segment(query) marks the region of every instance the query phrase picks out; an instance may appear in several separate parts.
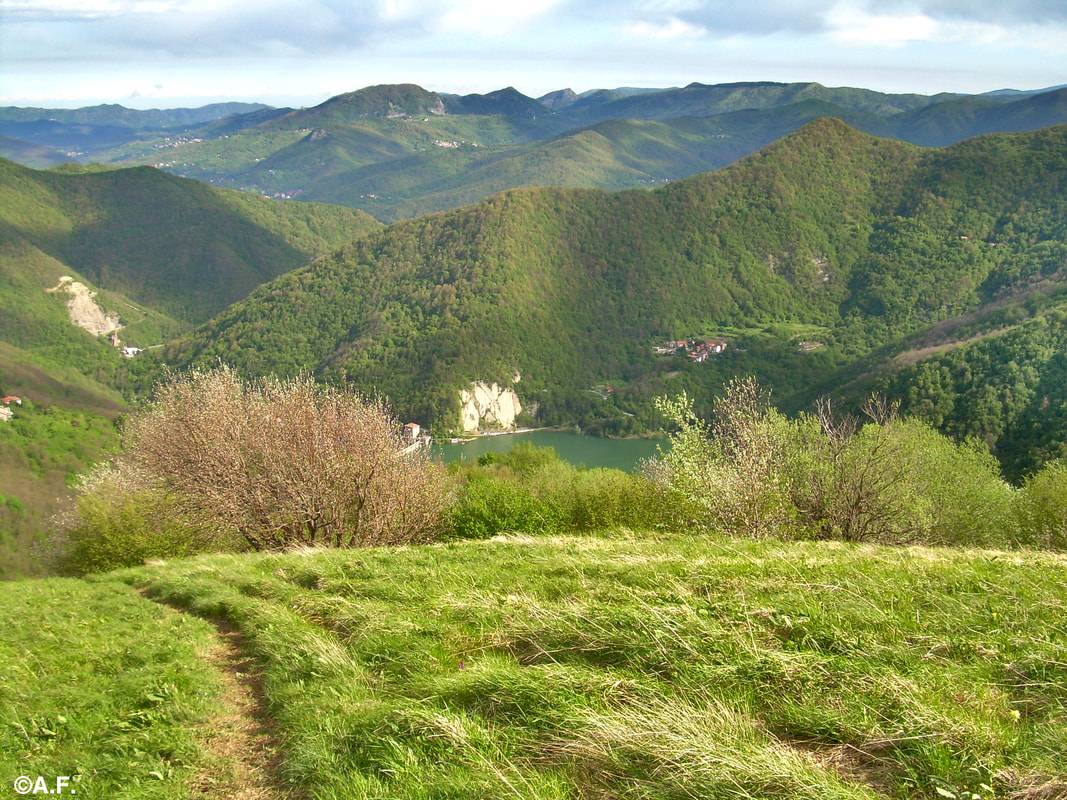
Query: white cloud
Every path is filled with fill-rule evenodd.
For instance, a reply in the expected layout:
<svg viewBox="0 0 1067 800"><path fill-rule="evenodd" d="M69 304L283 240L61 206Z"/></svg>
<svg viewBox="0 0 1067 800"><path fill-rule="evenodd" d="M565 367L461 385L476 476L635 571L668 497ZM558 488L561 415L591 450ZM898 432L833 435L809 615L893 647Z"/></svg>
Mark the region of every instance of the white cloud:
<svg viewBox="0 0 1067 800"><path fill-rule="evenodd" d="M468 32L491 37L514 33L527 27L534 21L558 5L559 0L527 0L521 3L512 3L505 0L463 0L463 2L448 3L437 24L438 29L446 33L463 33Z"/></svg>
<svg viewBox="0 0 1067 800"><path fill-rule="evenodd" d="M84 19L88 20L115 17L125 14L148 14L163 13L175 10L180 7L180 0L0 0L0 12L6 18L17 20L65 20Z"/></svg>
<svg viewBox="0 0 1067 800"><path fill-rule="evenodd" d="M623 32L633 37L641 39L652 39L662 41L666 40L691 39L699 38L707 34L707 29L702 26L691 24L674 16L663 22L653 22L641 21L622 27Z"/></svg>
<svg viewBox="0 0 1067 800"><path fill-rule="evenodd" d="M825 22L834 40L845 44L897 46L912 42L931 41L941 37L941 23L925 14L915 13L894 15L871 13L862 8L844 3L839 3L826 13Z"/></svg>

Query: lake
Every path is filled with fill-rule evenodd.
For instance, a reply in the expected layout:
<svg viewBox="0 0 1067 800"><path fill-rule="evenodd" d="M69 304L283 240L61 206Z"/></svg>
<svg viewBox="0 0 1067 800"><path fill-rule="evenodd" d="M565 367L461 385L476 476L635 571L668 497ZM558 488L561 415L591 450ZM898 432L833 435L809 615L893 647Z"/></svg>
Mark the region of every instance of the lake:
<svg viewBox="0 0 1067 800"><path fill-rule="evenodd" d="M434 454L446 462L462 459L474 461L488 452L505 453L520 442L528 441L539 447L553 447L561 459L576 466L613 468L633 472L641 460L654 456L660 443L666 446L666 439L611 439L581 435L573 432L557 431L534 431L525 433L505 434L479 437L465 444L435 444L433 448Z"/></svg>

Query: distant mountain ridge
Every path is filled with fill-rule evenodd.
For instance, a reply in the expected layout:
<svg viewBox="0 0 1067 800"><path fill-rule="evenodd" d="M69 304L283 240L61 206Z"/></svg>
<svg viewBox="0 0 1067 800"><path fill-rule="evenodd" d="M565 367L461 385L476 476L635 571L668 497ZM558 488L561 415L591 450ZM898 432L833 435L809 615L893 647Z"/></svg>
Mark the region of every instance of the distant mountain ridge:
<svg viewBox="0 0 1067 800"><path fill-rule="evenodd" d="M117 104L105 104L74 109L55 109L16 107L0 107L0 122L32 122L44 119L67 124L120 126L138 129L165 129L206 123L229 115L254 113L271 107L260 103L226 102L191 108L158 109L144 110L131 109Z"/></svg>
<svg viewBox="0 0 1067 800"><path fill-rule="evenodd" d="M1030 92L1004 90L979 96L944 93L936 95L890 94L852 87L828 87L812 82L741 82L710 84L698 83L663 89L621 88L577 93L565 89L532 99L511 87L484 94L455 95L432 92L414 84L372 86L335 96L309 109L256 108L248 113L230 113L230 107L207 107L216 119L157 135L131 129L117 106L87 109L80 115L28 121L0 121L0 134L46 145L82 162L97 159L121 165L150 164L184 176L281 198L323 201L360 208L386 223L477 201L506 188L555 185L609 189L647 187L722 167L821 116L835 116L866 132L926 146L942 146L983 133L1021 131L1067 122L1066 89ZM646 157L652 137L661 141L652 158ZM594 135L599 129L612 131L603 141ZM8 148L11 155L32 150Z"/></svg>

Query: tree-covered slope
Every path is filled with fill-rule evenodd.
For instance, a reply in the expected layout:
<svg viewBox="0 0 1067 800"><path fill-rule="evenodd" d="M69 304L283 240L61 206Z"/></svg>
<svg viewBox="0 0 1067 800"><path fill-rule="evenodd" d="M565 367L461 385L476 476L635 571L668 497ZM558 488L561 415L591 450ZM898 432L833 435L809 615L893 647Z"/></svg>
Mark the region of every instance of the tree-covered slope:
<svg viewBox="0 0 1067 800"><path fill-rule="evenodd" d="M318 157L304 142L289 149L303 148L301 159L318 165L315 179L301 192L300 199L324 201L359 208L388 223L477 201L508 188L547 186L616 190L657 185L723 167L815 119L834 115L867 132L886 133L890 127L877 116L809 99L784 108L741 111L703 118L681 118L665 121L611 119L527 144L508 147L483 147L465 139L450 147L425 147L391 160L382 158L346 171L344 163L355 149L343 143L346 134L323 134ZM250 180L262 180L270 169L270 181L296 180L300 170L282 170L273 157L258 164ZM323 157L322 148L331 147L334 157Z"/></svg>
<svg viewBox="0 0 1067 800"><path fill-rule="evenodd" d="M199 322L247 294L258 284L306 263L316 256L378 226L361 212L333 207L280 203L175 177L154 168L36 171L0 160L0 232L6 245L36 251L58 263L45 282L53 286L64 270L74 270L100 289L111 291L184 322ZM19 270L20 260L4 264L5 271Z"/></svg>
<svg viewBox="0 0 1067 800"><path fill-rule="evenodd" d="M266 286L170 351L180 361L221 357L252 371L292 371L311 365L327 373L348 375L366 389L385 391L400 408L414 412L443 411L441 395L472 379L523 376L524 388L579 387L594 377L628 372L647 362L654 337L679 336L711 326L746 325L754 321L795 320L833 325L871 229L871 208L919 153L908 146L864 136L833 120L822 120L732 169L678 183L654 193L547 190L511 191L461 210L400 223Z"/></svg>
<svg viewBox="0 0 1067 800"><path fill-rule="evenodd" d="M551 390L584 388L599 380L640 380L661 370L650 348L657 340L717 331L748 331L818 325L825 348L814 358L791 346L779 349L772 365L758 348L743 348L700 374L710 376L738 368L768 376L802 372L818 362L822 374L940 321L980 308L999 292L1027 280L1045 249L1064 239L1063 181L1067 179L1067 127L978 139L936 152L861 134L839 121L821 119L731 167L649 192L608 193L584 190L528 190L507 192L465 209L399 223L263 287L168 352L179 364L221 358L252 372L314 369L329 377L345 376L367 391L383 391L403 413L449 422L456 406L455 390L471 380L523 378L517 389L527 402L552 404Z"/></svg>
<svg viewBox="0 0 1067 800"><path fill-rule="evenodd" d="M1026 131L1063 123L1067 117L1067 89L1059 89L1006 102L986 97L957 98L898 114L891 119L895 137L925 146L940 147L977 135L998 132Z"/></svg>

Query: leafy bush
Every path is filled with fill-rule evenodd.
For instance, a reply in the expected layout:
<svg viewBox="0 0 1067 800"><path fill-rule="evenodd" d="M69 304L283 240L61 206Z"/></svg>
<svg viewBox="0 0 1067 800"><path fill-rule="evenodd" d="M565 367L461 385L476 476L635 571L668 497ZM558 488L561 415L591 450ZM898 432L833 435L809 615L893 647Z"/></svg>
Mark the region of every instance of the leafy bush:
<svg viewBox="0 0 1067 800"><path fill-rule="evenodd" d="M449 509L449 529L453 535L462 538L487 538L501 532L550 533L560 530L562 515L548 503L534 497L528 487L516 481L481 473L474 473L469 476Z"/></svg>
<svg viewBox="0 0 1067 800"><path fill-rule="evenodd" d="M146 486L144 479L128 468L122 469L109 465L101 465L82 478L77 488L77 497L62 529L53 536L51 558L57 573L69 575L80 575L142 564L147 560L181 557L209 550L235 549L240 541L225 541L207 531L187 524L176 511L174 501L163 492Z"/></svg>
<svg viewBox="0 0 1067 800"><path fill-rule="evenodd" d="M1029 546L1046 549L1067 550L1067 462L1057 460L1050 462L1026 481L1016 498L1016 509L1018 516L1021 543Z"/></svg>
<svg viewBox="0 0 1067 800"><path fill-rule="evenodd" d="M449 513L449 529L453 535L464 538L485 538L503 532L520 532L538 534L601 530L611 528L647 528L676 523L680 517L671 512L670 496L646 478L607 468L579 469L560 460L552 448L541 448L524 441L507 453L482 456L476 466L457 467L457 489Z"/></svg>
<svg viewBox="0 0 1067 800"><path fill-rule="evenodd" d="M817 412L791 420L772 408L757 384L747 379L732 382L717 406L715 422L710 426L694 414L688 397L660 402L660 410L677 424L671 449L648 470L653 479L704 510L705 524L733 533L755 537L771 535L895 543L960 544L1004 547L1017 540L1012 488L1000 477L995 459L977 443L956 444L919 420L896 418L895 409L873 400L865 408L869 422L835 416L828 403L820 403Z"/></svg>

